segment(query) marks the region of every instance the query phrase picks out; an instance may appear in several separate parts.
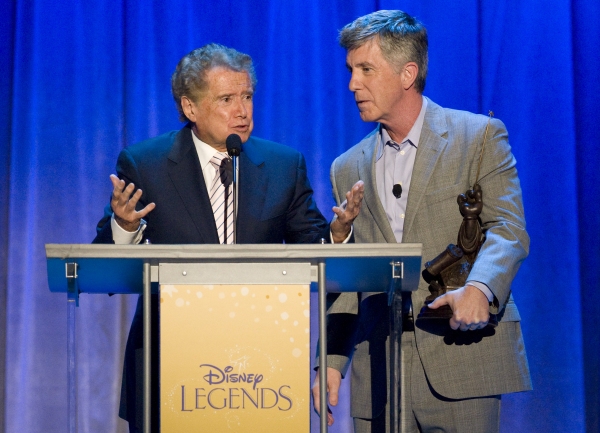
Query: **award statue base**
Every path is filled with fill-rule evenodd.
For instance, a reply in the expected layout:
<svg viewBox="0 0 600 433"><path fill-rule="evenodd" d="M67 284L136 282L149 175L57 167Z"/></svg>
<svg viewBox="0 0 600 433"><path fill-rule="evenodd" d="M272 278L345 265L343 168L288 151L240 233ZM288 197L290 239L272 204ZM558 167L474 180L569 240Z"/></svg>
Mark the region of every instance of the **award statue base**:
<svg viewBox="0 0 600 433"><path fill-rule="evenodd" d="M427 321L435 320L440 321L444 320L447 321L453 316L453 312L449 305L443 305L436 309L431 309L427 306L438 296L431 298L429 296L425 301L425 305L421 309L417 317L417 320L429 320ZM498 323L497 315L493 314L490 314L487 327L491 327L493 328L497 327Z"/></svg>

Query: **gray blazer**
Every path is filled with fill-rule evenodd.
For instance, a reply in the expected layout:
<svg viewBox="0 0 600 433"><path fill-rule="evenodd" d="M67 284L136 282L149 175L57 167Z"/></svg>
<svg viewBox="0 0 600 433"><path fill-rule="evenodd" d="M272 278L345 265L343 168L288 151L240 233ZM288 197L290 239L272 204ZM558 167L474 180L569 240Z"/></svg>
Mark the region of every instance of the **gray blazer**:
<svg viewBox="0 0 600 433"><path fill-rule="evenodd" d="M479 181L483 191L484 206L481 216L486 238L468 279L486 283L496 298L489 312L499 314L500 322L498 328L467 332L453 331L448 326L426 327L417 322L415 330L417 349L427 377L434 390L444 397L456 399L502 394L532 389L520 323L520 316L511 294L511 283L521 263L528 254L529 238L526 232L520 185L505 126L500 120L493 119L489 128ZM403 242L423 244L423 263L434 258L451 243L456 243L458 230L462 220L457 204L457 196L471 187L475 181L477 166L488 118L463 111L445 109L429 100L413 170L405 218ZM332 295L328 312L329 329L328 364L345 374L352 358L352 416L368 419L379 415L385 407L389 385L386 375L388 323L388 315L385 296L373 293ZM338 204L358 179L365 181L365 198L360 214L354 223L355 242L388 243L396 241L377 191L375 168L375 159L378 128L360 142L335 160L330 173L335 198ZM418 290L412 294L413 309L417 314L429 293L427 283L421 280Z"/></svg>

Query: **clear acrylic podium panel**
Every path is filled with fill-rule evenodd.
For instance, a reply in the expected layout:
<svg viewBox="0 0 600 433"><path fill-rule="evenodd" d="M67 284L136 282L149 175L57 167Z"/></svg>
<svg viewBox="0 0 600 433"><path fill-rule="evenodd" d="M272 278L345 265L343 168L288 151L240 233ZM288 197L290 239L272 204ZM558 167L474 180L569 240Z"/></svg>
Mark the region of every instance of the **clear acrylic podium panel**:
<svg viewBox="0 0 600 433"><path fill-rule="evenodd" d="M210 284L237 283L258 284L280 282L284 281L290 284L304 284L308 281L319 284L319 338L324 342L326 334L323 326L325 314L325 292L358 291L411 291L417 288L421 263L421 244L267 245L99 245L77 244L66 245L46 244L49 288L54 292L68 292L69 310L69 358L69 431L75 431L74 423L76 411L74 397L74 308L78 301L78 293L150 293L150 284L179 278L182 273L186 276L185 280ZM225 263L232 267L231 272L223 273L215 280L214 268L221 268ZM321 431L327 431L326 423L321 422Z"/></svg>
<svg viewBox="0 0 600 433"><path fill-rule="evenodd" d="M219 263L243 263L308 262L315 267L320 261L326 264L327 292L352 291L372 291L375 286L381 291L387 291L393 279L391 261L402 261L402 287L417 289L421 259L421 244L406 244L280 245L276 244L254 245L152 245L46 244L46 250L49 288L53 292L67 292L65 263L77 262L77 284L79 293L142 293L143 287L142 275L144 262L151 262L152 282L158 282L158 264L178 262ZM315 272L313 282L318 280Z"/></svg>

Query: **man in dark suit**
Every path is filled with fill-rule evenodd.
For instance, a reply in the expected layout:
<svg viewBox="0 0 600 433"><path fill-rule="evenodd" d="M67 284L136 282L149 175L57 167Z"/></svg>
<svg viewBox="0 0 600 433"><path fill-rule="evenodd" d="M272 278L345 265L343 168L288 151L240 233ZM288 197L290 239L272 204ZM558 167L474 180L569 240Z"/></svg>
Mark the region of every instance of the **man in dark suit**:
<svg viewBox="0 0 600 433"><path fill-rule="evenodd" d="M348 192L347 206L335 207L336 219L329 225L314 202L303 156L289 147L250 136L253 128L253 94L256 81L251 58L230 48L215 44L209 44L190 53L181 59L172 77L172 91L181 119L188 122L180 131L174 131L126 148L120 153L117 164L118 177L111 174L113 189L111 201L98 225L95 243L138 243L147 240L154 244L176 244L233 243L232 185L222 184L223 165L228 163L225 140L232 134L237 134L243 143L239 163L239 198L236 237L236 243L314 243L325 237L326 241L342 242L349 238L353 221L358 213L363 193L361 181ZM142 301L140 296L126 347L121 400L120 416L129 422L131 432L142 431ZM153 381L152 431L158 431L157 384ZM157 299L152 299L153 328L157 325L158 310ZM157 378L158 353L153 349L152 378ZM157 349L157 329L153 329L154 342L152 348Z"/></svg>
<svg viewBox="0 0 600 433"><path fill-rule="evenodd" d="M463 285L437 297L429 306L433 310L449 305L452 318L430 322L415 320L430 292L426 281L422 280L403 311L405 325L402 336L402 401L400 405L402 432L499 432L501 394L530 390L531 382L520 325L520 315L511 295L511 283L529 248L519 181L505 126L498 120L475 114L441 107L423 95L428 63L427 29L418 20L404 12L382 10L359 18L342 29L339 43L347 50L346 65L350 73L349 89L353 92L362 121L378 122L377 128L361 141L335 160L331 168L331 179L336 200L341 201L347 187L361 178L365 183L365 203L354 224L356 242L377 243L417 242L423 245L423 262L432 260L456 239L463 220L457 204L457 196L480 185L484 203L474 201L470 204L481 207L479 216L485 240ZM351 411L356 433L390 432L389 379L386 375L388 359L388 300L376 293L342 293L331 304L328 313L328 387L330 404L336 405L342 376L350 369L352 398ZM496 328L487 327L491 313L499 322ZM313 386L316 408L320 397L318 386ZM328 413L328 422L333 424L333 415Z"/></svg>

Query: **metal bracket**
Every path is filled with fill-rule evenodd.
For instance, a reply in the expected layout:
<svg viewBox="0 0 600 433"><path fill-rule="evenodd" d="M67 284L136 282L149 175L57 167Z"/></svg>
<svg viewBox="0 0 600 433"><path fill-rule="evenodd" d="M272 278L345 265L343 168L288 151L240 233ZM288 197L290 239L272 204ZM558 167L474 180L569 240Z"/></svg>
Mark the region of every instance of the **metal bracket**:
<svg viewBox="0 0 600 433"><path fill-rule="evenodd" d="M394 299L395 295L400 295L399 291L401 290L401 284L403 277L403 262L399 261L391 261L390 264L392 268L392 278L390 281L390 287L388 291L388 306L392 306Z"/></svg>
<svg viewBox="0 0 600 433"><path fill-rule="evenodd" d="M403 279L403 262L399 261L394 261L389 263L392 267L392 278L395 279Z"/></svg>
<svg viewBox="0 0 600 433"><path fill-rule="evenodd" d="M73 262L71 263L67 262L66 264L65 262L65 271L66 277L67 279L72 278L78 278L77 272L78 266L78 264Z"/></svg>
<svg viewBox="0 0 600 433"><path fill-rule="evenodd" d="M74 301L77 307L79 306L79 291L77 283L78 276L77 272L78 268L78 264L74 262L66 262L65 265L65 274L67 281L67 291L68 301Z"/></svg>

